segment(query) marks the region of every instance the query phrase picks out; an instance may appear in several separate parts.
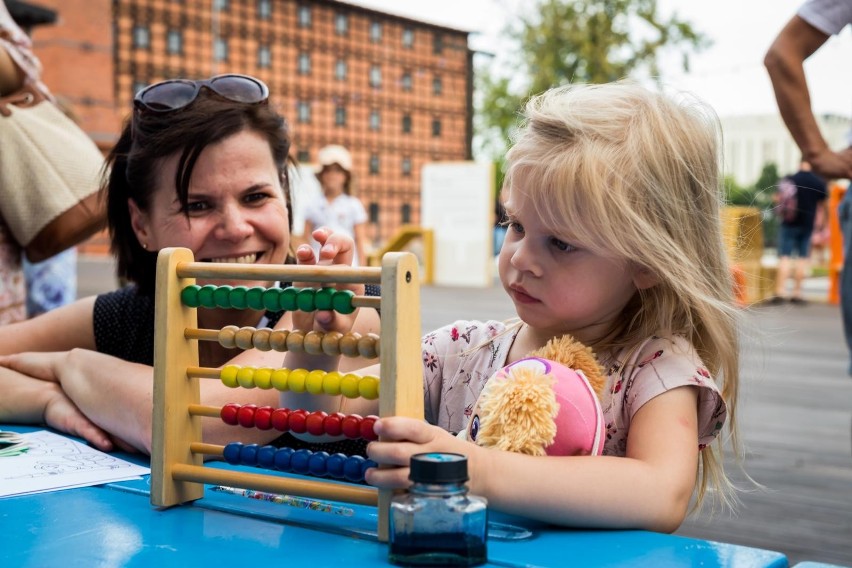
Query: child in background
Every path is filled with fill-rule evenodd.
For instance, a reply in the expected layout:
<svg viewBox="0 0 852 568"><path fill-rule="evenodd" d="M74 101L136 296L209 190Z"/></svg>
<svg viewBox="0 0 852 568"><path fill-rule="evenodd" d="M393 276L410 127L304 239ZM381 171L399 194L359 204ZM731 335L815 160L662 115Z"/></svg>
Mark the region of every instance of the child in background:
<svg viewBox="0 0 852 568"><path fill-rule="evenodd" d="M518 311L517 323L459 321L424 336L422 346L427 423L403 417L381 418L374 427L383 440L367 446L370 459L400 468L370 469L366 481L382 488L407 488L409 457L420 452L457 452L468 456L471 492L488 498L490 508L567 526L644 529L667 532L677 530L686 515L695 487L700 505L710 482L725 503L733 503L732 486L724 474L719 433L727 418L736 444L734 420L738 380L738 325L732 301L732 284L720 230L721 179L719 126L713 111L695 101L680 102L631 83L556 88L529 101L525 121L507 158L507 173L503 191L509 229L499 257L500 279ZM593 347L608 376L603 401L607 433L604 456L539 457L487 449L458 438L486 381L494 372L565 333ZM310 324L321 328L342 327L346 319L320 314ZM347 402L346 412L375 412L364 403ZM288 354L287 367L295 368L304 355Z"/></svg>

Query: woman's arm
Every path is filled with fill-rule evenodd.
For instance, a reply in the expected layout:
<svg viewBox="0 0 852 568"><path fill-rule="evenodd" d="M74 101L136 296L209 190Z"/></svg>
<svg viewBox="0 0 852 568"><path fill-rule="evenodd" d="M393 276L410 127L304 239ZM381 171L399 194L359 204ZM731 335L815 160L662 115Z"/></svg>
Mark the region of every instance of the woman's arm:
<svg viewBox="0 0 852 568"><path fill-rule="evenodd" d="M24 352L45 352L66 351L74 348L95 349L93 314L95 297L88 297L45 313L34 318L11 324L0 326L0 354L8 354Z"/></svg>
<svg viewBox="0 0 852 568"><path fill-rule="evenodd" d="M486 497L491 508L560 525L591 528L638 529L671 532L677 529L685 517L696 479L698 465L697 388L681 387L657 396L637 411L632 420L626 457L594 456L560 457L538 457L488 449L456 438L439 428L420 421L402 418L383 418L376 423L376 432L386 441L369 443L368 455L379 463L402 466L398 468L368 470L367 483L386 488L403 488L409 485L407 468L411 455L422 452L454 452L468 455L471 493Z"/></svg>
<svg viewBox="0 0 852 568"><path fill-rule="evenodd" d="M368 266L366 227L365 223L355 224L353 229L355 245L359 262L363 266Z"/></svg>

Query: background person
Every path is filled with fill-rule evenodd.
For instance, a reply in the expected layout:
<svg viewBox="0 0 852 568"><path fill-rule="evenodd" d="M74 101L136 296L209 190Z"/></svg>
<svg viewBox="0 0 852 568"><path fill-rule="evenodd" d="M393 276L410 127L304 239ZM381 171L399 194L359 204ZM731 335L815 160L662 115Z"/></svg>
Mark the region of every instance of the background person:
<svg viewBox="0 0 852 568"><path fill-rule="evenodd" d="M367 250L366 224L369 218L362 203L353 193L352 159L348 150L342 146L330 145L322 148L317 155L318 167L317 178L321 185L322 195L317 196L308 203L305 210L305 235L310 235L313 229L323 226L328 227L335 232L344 234L353 238L356 249L355 264L366 264Z"/></svg>

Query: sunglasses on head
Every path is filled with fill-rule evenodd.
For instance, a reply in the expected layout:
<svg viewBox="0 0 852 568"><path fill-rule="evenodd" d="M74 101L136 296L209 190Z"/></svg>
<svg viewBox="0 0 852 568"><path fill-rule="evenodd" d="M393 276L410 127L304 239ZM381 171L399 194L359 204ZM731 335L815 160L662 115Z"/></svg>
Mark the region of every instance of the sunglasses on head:
<svg viewBox="0 0 852 568"><path fill-rule="evenodd" d="M237 74L223 74L204 80L172 79L151 85L139 91L134 98L134 107L138 110L142 110L162 113L175 111L186 107L192 103L197 97L202 88L206 88L218 95L230 101L247 104L258 104L268 101L269 91L267 85L258 79L249 76Z"/></svg>

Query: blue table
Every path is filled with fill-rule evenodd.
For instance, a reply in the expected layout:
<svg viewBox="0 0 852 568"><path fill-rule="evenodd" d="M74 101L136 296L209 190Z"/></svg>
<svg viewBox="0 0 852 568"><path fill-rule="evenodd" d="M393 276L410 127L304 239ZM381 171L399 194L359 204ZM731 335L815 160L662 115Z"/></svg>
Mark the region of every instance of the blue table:
<svg viewBox="0 0 852 568"><path fill-rule="evenodd" d="M30 568L116 566L140 567L239 566L387 566L387 547L375 537L376 517L375 508L341 503L348 511L324 512L265 502L207 489L204 498L188 505L159 510L150 506L147 478L97 486L0 499L0 566ZM492 513L488 546L489 566L555 566L752 567L787 568L787 557L777 552L642 531L591 531L559 529L516 518ZM125 454L119 457L138 463L146 461ZM27 428L0 425L0 429L23 431Z"/></svg>

